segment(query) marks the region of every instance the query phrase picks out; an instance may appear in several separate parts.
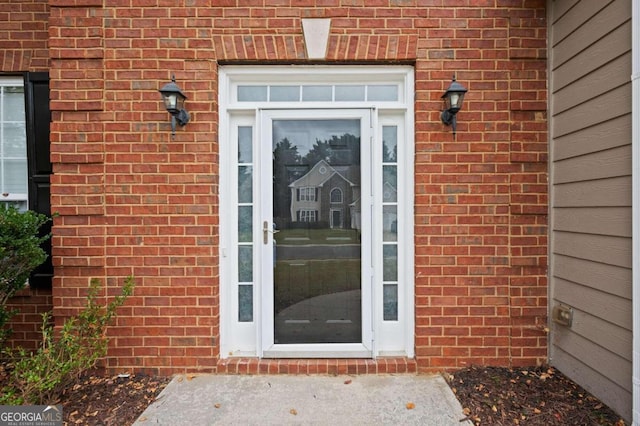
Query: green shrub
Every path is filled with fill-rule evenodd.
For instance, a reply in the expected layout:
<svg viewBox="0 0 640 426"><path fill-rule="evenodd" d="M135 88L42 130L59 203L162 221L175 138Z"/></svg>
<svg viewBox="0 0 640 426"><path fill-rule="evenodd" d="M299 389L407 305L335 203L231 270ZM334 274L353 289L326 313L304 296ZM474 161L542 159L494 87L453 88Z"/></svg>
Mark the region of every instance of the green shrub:
<svg viewBox="0 0 640 426"><path fill-rule="evenodd" d="M6 325L14 313L6 308L6 303L17 291L25 287L28 278L32 271L46 260L47 254L40 246L42 242L49 238L49 235L39 236L39 230L49 219L44 215L31 211L20 212L15 206L0 202L0 348L10 331L6 329Z"/></svg>
<svg viewBox="0 0 640 426"><path fill-rule="evenodd" d="M106 329L116 314L117 309L131 293L135 284L132 276L128 277L119 294L105 306L98 304L96 300L101 288L100 280L92 280L87 298L87 304L79 314L66 320L60 329L55 334L49 313L43 314L42 335L42 344L34 354L28 354L24 349L20 349L12 354L13 361L10 370L10 385L4 389L0 398L0 404L50 404L55 403L62 391L85 371L94 367L99 359L106 355L108 342L106 335Z"/></svg>

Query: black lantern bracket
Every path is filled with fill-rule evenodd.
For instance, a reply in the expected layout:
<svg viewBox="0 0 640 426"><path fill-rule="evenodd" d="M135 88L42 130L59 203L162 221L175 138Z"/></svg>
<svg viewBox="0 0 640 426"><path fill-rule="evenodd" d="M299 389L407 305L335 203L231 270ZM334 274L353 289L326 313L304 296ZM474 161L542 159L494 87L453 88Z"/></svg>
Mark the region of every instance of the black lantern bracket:
<svg viewBox="0 0 640 426"><path fill-rule="evenodd" d="M456 76L454 75L450 85L441 97L444 102L444 108L441 114L441 119L444 125L451 126L454 138L455 140L456 130L456 116L462 106L465 94L468 90L466 88L456 81Z"/></svg>
<svg viewBox="0 0 640 426"><path fill-rule="evenodd" d="M187 98L176 83L175 79L175 75L172 75L172 81L164 85L159 91L160 92L166 109L171 115L171 124L172 136L175 137L176 129L176 125L183 127L189 122L190 116L188 112L184 107L184 103Z"/></svg>

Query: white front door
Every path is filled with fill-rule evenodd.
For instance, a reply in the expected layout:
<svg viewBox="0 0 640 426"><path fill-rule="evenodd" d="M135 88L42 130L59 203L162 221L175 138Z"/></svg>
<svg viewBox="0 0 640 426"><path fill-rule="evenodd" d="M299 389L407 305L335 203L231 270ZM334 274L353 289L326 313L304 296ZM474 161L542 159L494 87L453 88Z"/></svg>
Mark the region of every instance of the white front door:
<svg viewBox="0 0 640 426"><path fill-rule="evenodd" d="M414 356L413 175L413 71L411 67L367 66L225 66L220 68L220 126L219 130L220 170L220 357L339 357Z"/></svg>
<svg viewBox="0 0 640 426"><path fill-rule="evenodd" d="M266 357L371 357L371 331L371 208L370 155L371 111L366 109L344 110L297 109L293 110L261 110L259 151L260 177L260 221L262 228L258 234L261 250L262 355ZM343 226L334 220L337 207L360 219L342 221ZM341 201L334 194L339 190L342 194Z"/></svg>

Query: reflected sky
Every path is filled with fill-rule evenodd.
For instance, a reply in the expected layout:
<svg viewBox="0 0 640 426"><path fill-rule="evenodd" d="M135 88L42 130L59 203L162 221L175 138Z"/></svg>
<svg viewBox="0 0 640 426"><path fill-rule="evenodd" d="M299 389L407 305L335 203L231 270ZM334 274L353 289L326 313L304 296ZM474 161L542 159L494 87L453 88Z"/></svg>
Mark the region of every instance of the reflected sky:
<svg viewBox="0 0 640 426"><path fill-rule="evenodd" d="M345 134L350 134L359 138L360 136L360 119L347 120L343 119L329 120L311 120L307 119L299 120L273 120L273 142L274 146L286 137L293 146L297 146L299 155L304 157L312 148L317 140L324 141L331 140L333 136L340 137Z"/></svg>

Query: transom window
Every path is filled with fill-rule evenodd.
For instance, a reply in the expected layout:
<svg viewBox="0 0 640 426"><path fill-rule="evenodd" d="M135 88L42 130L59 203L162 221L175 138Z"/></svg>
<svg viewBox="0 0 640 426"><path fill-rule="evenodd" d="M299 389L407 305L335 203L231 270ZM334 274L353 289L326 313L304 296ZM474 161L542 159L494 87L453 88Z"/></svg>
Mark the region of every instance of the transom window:
<svg viewBox="0 0 640 426"><path fill-rule="evenodd" d="M398 85L381 84L369 85L315 85L237 85L237 102L343 102L366 101L399 101L399 89Z"/></svg>

